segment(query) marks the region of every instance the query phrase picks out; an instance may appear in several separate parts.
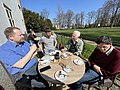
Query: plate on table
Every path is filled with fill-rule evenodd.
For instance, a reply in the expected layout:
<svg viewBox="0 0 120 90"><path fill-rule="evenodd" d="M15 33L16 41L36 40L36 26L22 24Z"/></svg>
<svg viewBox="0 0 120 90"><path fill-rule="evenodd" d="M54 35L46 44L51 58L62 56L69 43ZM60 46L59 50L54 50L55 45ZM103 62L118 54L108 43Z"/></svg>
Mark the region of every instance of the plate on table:
<svg viewBox="0 0 120 90"><path fill-rule="evenodd" d="M61 56L62 59L68 59L68 55L65 53L64 52Z"/></svg>
<svg viewBox="0 0 120 90"><path fill-rule="evenodd" d="M40 61L40 65L45 66L50 65L50 61L43 60L45 61Z"/></svg>
<svg viewBox="0 0 120 90"><path fill-rule="evenodd" d="M82 60L76 59L72 61L75 63L73 64L80 65L84 64L84 62Z"/></svg>
<svg viewBox="0 0 120 90"><path fill-rule="evenodd" d="M55 55L57 53L54 51L52 52L50 52L49 55Z"/></svg>
<svg viewBox="0 0 120 90"><path fill-rule="evenodd" d="M61 52L58 50L56 50L51 52L50 51L49 55L55 55L58 51L60 55Z"/></svg>
<svg viewBox="0 0 120 90"><path fill-rule="evenodd" d="M44 61L45 59L45 61L54 60L54 56L44 55L46 56L44 56L40 59Z"/></svg>
<svg viewBox="0 0 120 90"><path fill-rule="evenodd" d="M72 69L70 68L66 68L68 67L62 69L66 72L67 72L67 73L72 71Z"/></svg>
<svg viewBox="0 0 120 90"><path fill-rule="evenodd" d="M58 71L54 73L56 74L54 75L56 80L61 81L63 81L67 79L68 75L65 71L61 70Z"/></svg>

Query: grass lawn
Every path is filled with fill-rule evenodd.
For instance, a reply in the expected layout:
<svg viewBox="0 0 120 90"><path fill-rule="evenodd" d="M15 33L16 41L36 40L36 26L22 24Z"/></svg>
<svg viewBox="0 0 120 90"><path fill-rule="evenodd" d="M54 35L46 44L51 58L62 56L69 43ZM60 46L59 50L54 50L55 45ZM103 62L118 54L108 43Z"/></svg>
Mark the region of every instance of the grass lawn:
<svg viewBox="0 0 120 90"><path fill-rule="evenodd" d="M58 33L63 34L69 36L71 36L71 33L75 30L77 30L81 32L81 37L85 39L91 40L95 40L98 36L103 35L110 36L112 39L113 43L115 43L120 44L120 27L116 28L95 28L83 29L79 29L65 30L55 30L55 33Z"/></svg>

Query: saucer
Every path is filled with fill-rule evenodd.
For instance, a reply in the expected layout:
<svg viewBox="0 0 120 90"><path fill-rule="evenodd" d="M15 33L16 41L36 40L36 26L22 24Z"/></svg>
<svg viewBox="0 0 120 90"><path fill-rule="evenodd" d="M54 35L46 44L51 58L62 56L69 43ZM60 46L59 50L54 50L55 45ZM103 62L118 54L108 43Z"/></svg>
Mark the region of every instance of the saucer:
<svg viewBox="0 0 120 90"><path fill-rule="evenodd" d="M47 61L43 60L45 61L40 61L40 63L43 67L44 66L50 65L50 61Z"/></svg>
<svg viewBox="0 0 120 90"><path fill-rule="evenodd" d="M45 59L45 61L54 60L54 56L44 55L46 56L44 56L40 59L44 61Z"/></svg>
<svg viewBox="0 0 120 90"><path fill-rule="evenodd" d="M61 57L63 59L68 59L68 55L66 54L62 54Z"/></svg>
<svg viewBox="0 0 120 90"><path fill-rule="evenodd" d="M63 81L67 79L67 75L68 76L66 72L62 70L60 70L54 73L56 74L54 75L55 79L59 81Z"/></svg>
<svg viewBox="0 0 120 90"><path fill-rule="evenodd" d="M67 73L72 71L71 68L66 68L68 67L62 69L66 72L67 72Z"/></svg>
<svg viewBox="0 0 120 90"><path fill-rule="evenodd" d="M55 50L54 52L49 53L49 55L55 55L56 54Z"/></svg>
<svg viewBox="0 0 120 90"><path fill-rule="evenodd" d="M80 65L84 64L84 62L82 60L76 59L72 61L75 63L73 64Z"/></svg>

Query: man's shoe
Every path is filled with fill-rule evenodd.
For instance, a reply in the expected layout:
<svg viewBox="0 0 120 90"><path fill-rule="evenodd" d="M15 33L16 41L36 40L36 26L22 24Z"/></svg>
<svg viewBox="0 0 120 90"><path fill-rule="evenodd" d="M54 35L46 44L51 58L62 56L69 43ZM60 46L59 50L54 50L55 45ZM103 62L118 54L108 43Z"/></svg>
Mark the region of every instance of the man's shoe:
<svg viewBox="0 0 120 90"><path fill-rule="evenodd" d="M42 82L46 87L49 87L49 85L47 81L43 78L42 79L41 75L37 75L39 74L35 75L29 75L29 79L31 80L34 79L38 82Z"/></svg>
<svg viewBox="0 0 120 90"><path fill-rule="evenodd" d="M18 86L31 88L31 81L28 76L28 75L23 74L22 76L24 76L19 80L17 81L15 85Z"/></svg>

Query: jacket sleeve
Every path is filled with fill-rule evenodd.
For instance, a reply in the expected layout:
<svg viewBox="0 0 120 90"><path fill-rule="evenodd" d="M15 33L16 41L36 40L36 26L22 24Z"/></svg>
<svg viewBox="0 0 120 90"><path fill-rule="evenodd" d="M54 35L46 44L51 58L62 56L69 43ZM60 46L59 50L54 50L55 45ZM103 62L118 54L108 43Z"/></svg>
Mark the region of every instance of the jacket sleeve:
<svg viewBox="0 0 120 90"><path fill-rule="evenodd" d="M95 59L97 48L94 49L94 50L88 59L89 59L89 61L92 68L94 64L95 65L94 61Z"/></svg>
<svg viewBox="0 0 120 90"><path fill-rule="evenodd" d="M76 46L77 50L78 51L74 53L75 55L80 56L81 56L81 54L83 50L84 42L83 43L82 39L80 39Z"/></svg>
<svg viewBox="0 0 120 90"><path fill-rule="evenodd" d="M108 66L109 70L110 71L105 70L101 68L102 73L106 76L109 76L105 78L107 78L113 76L117 73L118 73L119 70L120 72L120 55L116 54L114 58L113 63L112 61L109 67Z"/></svg>

